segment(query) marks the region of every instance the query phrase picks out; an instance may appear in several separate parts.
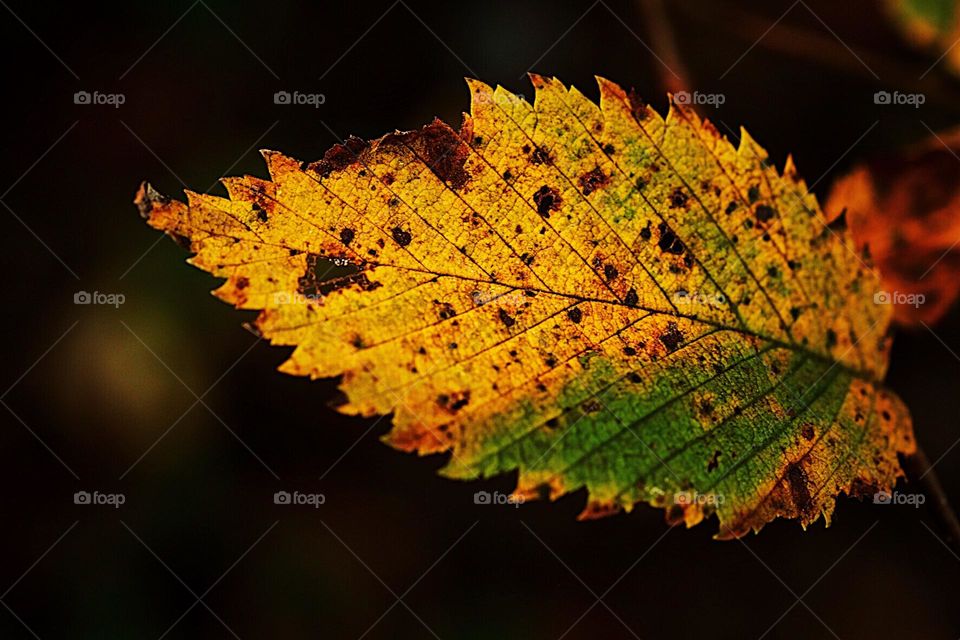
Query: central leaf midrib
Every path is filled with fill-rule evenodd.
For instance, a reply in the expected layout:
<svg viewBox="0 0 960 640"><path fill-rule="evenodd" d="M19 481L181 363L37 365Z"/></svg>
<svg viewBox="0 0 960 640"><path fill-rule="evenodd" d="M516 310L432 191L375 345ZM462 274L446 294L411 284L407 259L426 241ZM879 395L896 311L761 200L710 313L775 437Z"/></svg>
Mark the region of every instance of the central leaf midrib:
<svg viewBox="0 0 960 640"><path fill-rule="evenodd" d="M527 286L520 286L495 280L486 280L455 274L375 262L366 262L367 266L401 269L441 277L448 277L480 284L506 287L512 291L529 291L568 298L580 302L592 302L620 307L673 317L688 319L742 335L759 339L785 349L837 367L855 377L873 383L880 383L871 373L854 368L825 354L815 351L794 342L785 342L778 338L737 326L731 326L698 316L665 309L658 309L640 305L629 305L620 300L599 298L578 294Z"/></svg>

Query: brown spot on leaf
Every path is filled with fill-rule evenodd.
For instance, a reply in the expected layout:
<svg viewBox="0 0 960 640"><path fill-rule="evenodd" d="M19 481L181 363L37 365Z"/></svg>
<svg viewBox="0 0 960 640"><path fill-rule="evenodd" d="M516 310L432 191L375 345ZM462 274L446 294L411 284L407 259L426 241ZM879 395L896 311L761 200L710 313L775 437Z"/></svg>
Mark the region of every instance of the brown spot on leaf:
<svg viewBox="0 0 960 640"><path fill-rule="evenodd" d="M325 178L329 176L332 172L341 170L358 160L358 155L369 145L366 141L351 135L343 144L336 144L325 153L323 159L308 165L308 169L315 171Z"/></svg>
<svg viewBox="0 0 960 640"><path fill-rule="evenodd" d="M762 223L765 223L772 219L776 215L776 211L771 207L767 205L760 205L756 207L754 214L757 220Z"/></svg>
<svg viewBox="0 0 960 640"><path fill-rule="evenodd" d="M531 162L536 165L543 164L552 165L553 161L549 152L537 145L531 156Z"/></svg>
<svg viewBox="0 0 960 640"><path fill-rule="evenodd" d="M805 515L810 511L812 504L808 486L809 481L806 471L798 464L792 464L787 471L786 478L791 498L799 513Z"/></svg>
<svg viewBox="0 0 960 640"><path fill-rule="evenodd" d="M685 247L682 241L675 234L667 223L661 222L658 226L660 237L658 243L658 247L664 252L678 255L683 254Z"/></svg>
<svg viewBox="0 0 960 640"><path fill-rule="evenodd" d="M435 175L454 189L461 189L471 177L464 168L471 150L461 137L468 132L462 129L460 135L449 126L437 118L433 121L419 130L389 134L380 139L380 145L400 144L410 147Z"/></svg>
<svg viewBox="0 0 960 640"><path fill-rule="evenodd" d="M593 192L607 185L610 181L610 177L605 175L598 167L581 175L579 181L582 191L584 195L589 195Z"/></svg>
<svg viewBox="0 0 960 640"><path fill-rule="evenodd" d="M591 398L581 403L581 409L586 413L596 413L602 410L602 405L595 398Z"/></svg>
<svg viewBox="0 0 960 640"><path fill-rule="evenodd" d="M711 457L708 461L707 467L707 471L711 472L717 468L719 463L720 451L715 450Z"/></svg>
<svg viewBox="0 0 960 640"><path fill-rule="evenodd" d="M440 394L437 398L437 404L448 413L455 414L469 403L471 394L469 389L449 394Z"/></svg>
<svg viewBox="0 0 960 640"><path fill-rule="evenodd" d="M551 211L555 211L559 210L562 202L559 193L554 189L544 184L538 191L533 194L532 199L536 206L537 211L543 218L548 218Z"/></svg>
<svg viewBox="0 0 960 640"><path fill-rule="evenodd" d="M412 236L409 232L399 227L394 227L391 231L392 236L396 243L402 247L408 246L412 240Z"/></svg>
<svg viewBox="0 0 960 640"><path fill-rule="evenodd" d="M647 105L635 88L630 88L627 93L632 115L636 121L641 122L648 118Z"/></svg>
<svg viewBox="0 0 960 640"><path fill-rule="evenodd" d="M683 342L684 337L676 322L668 322L666 331L662 334L659 337L660 342L665 346L668 352L675 352L679 346Z"/></svg>
<svg viewBox="0 0 960 640"><path fill-rule="evenodd" d="M673 208L679 208L685 206L688 200L687 194L678 186L670 195L670 206Z"/></svg>

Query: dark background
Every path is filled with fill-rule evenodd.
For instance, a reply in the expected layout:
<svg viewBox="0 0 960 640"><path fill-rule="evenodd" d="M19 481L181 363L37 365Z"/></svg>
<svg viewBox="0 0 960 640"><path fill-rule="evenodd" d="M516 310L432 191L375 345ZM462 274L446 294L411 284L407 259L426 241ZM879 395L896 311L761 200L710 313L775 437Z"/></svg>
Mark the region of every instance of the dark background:
<svg viewBox="0 0 960 640"><path fill-rule="evenodd" d="M336 381L311 382L275 373L287 352L257 343L240 325L251 318L210 297L215 280L184 264L185 252L144 225L130 201L143 178L170 195L187 185L201 192L225 173L267 175L256 148L274 148L306 160L317 159L339 137L418 127L436 116L455 124L469 104L463 75L474 75L531 97L527 69L560 77L596 98L595 73L635 87L661 111L666 107L659 65L638 38L651 41L638 5L628 2L341 2L199 3L51 4L6 0L0 11L5 118L2 136L4 335L0 451L0 638L358 638L560 638L695 637L768 638L956 638L960 633L960 561L936 537L945 535L929 507L881 506L840 498L831 528L778 521L742 542L713 542L716 521L668 532L660 511L641 505L632 514L577 523L584 494L519 507L474 505L475 490L510 491L513 477L461 484L434 475L444 460L398 454L377 441L389 422L345 418L326 408ZM870 155L958 122L960 87L941 67L918 80L934 59L908 50L885 21L878 1L801 1L721 80L717 80L792 4L779 0L760 3L670 2L670 12L693 88L726 95L724 106L702 111L737 132L744 122L780 167L789 151L821 199L838 173ZM912 407L919 441L935 461L960 438L960 361L929 332L898 334L888 382ZM872 93L879 89L926 92L923 109L874 106ZM273 505L273 492L281 490L324 493L320 509ZM949 495L960 502L959 447L936 466ZM124 493L123 507L73 505L78 490ZM274 105L277 90L324 93L323 107ZM74 305L79 290L125 294L122 307ZM124 94L122 107L73 104L78 90ZM955 312L934 329L951 350L960 352L960 316Z"/></svg>

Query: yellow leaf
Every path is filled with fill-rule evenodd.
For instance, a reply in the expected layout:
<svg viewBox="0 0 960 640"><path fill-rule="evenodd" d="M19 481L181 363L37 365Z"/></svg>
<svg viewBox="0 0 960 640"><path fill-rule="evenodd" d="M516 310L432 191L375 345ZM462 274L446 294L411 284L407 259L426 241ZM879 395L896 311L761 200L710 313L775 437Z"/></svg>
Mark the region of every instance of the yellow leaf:
<svg viewBox="0 0 960 640"><path fill-rule="evenodd" d="M738 149L689 109L674 105L665 118L613 83L600 79L600 106L556 80L533 76L535 103L471 79L472 108L458 132L437 120L418 131L390 134L369 143L353 138L310 165L265 151L271 179L225 178L229 199L190 193L184 205L143 186L136 202L152 226L189 241L193 264L226 280L215 295L240 308L261 310L256 326L273 344L295 346L282 371L314 377L340 376L348 401L339 410L356 415L394 414L388 444L421 454L451 452L445 475L469 479L519 470L517 496L553 498L586 487L589 496L584 518L609 513L645 501L666 508L669 519L692 525L716 511L722 538L740 535L779 516L799 519L804 526L832 513L838 492L863 495L891 487L900 472L896 454L914 450L909 416L901 401L880 386L888 360L890 307L872 304L878 278L847 243L843 231L829 229L789 158L781 174L745 131ZM330 280L328 269L345 266L352 271Z"/></svg>

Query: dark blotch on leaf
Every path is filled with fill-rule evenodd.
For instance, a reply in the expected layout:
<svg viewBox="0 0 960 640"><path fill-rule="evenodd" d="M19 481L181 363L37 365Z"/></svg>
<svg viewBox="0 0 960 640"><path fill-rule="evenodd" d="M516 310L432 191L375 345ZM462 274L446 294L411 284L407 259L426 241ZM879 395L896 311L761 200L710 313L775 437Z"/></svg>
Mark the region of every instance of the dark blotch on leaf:
<svg viewBox="0 0 960 640"><path fill-rule="evenodd" d="M717 468L719 463L720 451L715 450L713 454L709 460L707 466L707 471L711 472Z"/></svg>
<svg viewBox="0 0 960 640"><path fill-rule="evenodd" d="M533 194L532 198L537 210L538 214L545 218L549 217L550 212L559 210L561 203L561 199L558 192L554 189L544 184L538 191Z"/></svg>
<svg viewBox="0 0 960 640"><path fill-rule="evenodd" d="M805 515L810 509L812 504L808 486L808 478L804 469L797 464L793 464L788 470L786 476L791 497L791 499L799 512Z"/></svg>
<svg viewBox="0 0 960 640"><path fill-rule="evenodd" d="M670 203L671 207L676 208L682 207L686 205L688 198L687 194L679 187L677 187L670 196Z"/></svg>
<svg viewBox="0 0 960 640"><path fill-rule="evenodd" d="M511 327L516 323L515 319L508 314L507 311L502 308L498 309L498 316L500 320L506 327Z"/></svg>
<svg viewBox="0 0 960 640"><path fill-rule="evenodd" d="M827 348L833 348L837 343L837 335L834 330L828 329L826 332L826 342Z"/></svg>
<svg viewBox="0 0 960 640"><path fill-rule="evenodd" d="M575 307L567 310L567 316L570 320L576 324L579 324L582 320L582 311L577 307Z"/></svg>
<svg viewBox="0 0 960 640"><path fill-rule="evenodd" d="M352 242L355 237L355 230L348 228L343 228L340 233L340 240L344 245L348 245Z"/></svg>
<svg viewBox="0 0 960 640"><path fill-rule="evenodd" d="M772 219L776 215L776 211L768 205L758 205L755 210L755 216L758 221L762 223L765 223Z"/></svg>
<svg viewBox="0 0 960 640"><path fill-rule="evenodd" d="M532 163L537 165L542 164L552 165L553 163L549 152L538 146L534 150L531 159Z"/></svg>
<svg viewBox="0 0 960 640"><path fill-rule="evenodd" d="M645 240L649 240L652 235L650 222L648 221L646 225L640 232L640 237Z"/></svg>
<svg viewBox="0 0 960 640"><path fill-rule="evenodd" d="M400 227L394 227L391 231L393 239L402 247L408 246L412 242L412 237L410 233Z"/></svg>
<svg viewBox="0 0 960 640"><path fill-rule="evenodd" d="M665 346L668 352L672 352L676 351L685 338L680 331L676 322L669 322L667 325L667 330L662 334L659 337L660 342Z"/></svg>
<svg viewBox="0 0 960 640"><path fill-rule="evenodd" d="M662 251L673 254L678 255L682 254L685 249L683 242L677 237L667 223L661 222L658 226L660 237L658 242L658 246Z"/></svg>
<svg viewBox="0 0 960 640"><path fill-rule="evenodd" d="M432 123L423 127L419 130L390 134L381 138L380 145L396 144L410 147L435 175L454 189L461 189L471 177L464 168L467 159L472 152L461 136L465 134L462 130L460 135L440 119L435 119Z"/></svg>
<svg viewBox="0 0 960 640"><path fill-rule="evenodd" d="M330 148L324 155L323 159L308 166L311 169L315 171L325 178L329 176L332 172L341 170L356 161L358 156L369 144L365 141L355 136L351 136L342 144L337 144Z"/></svg>
<svg viewBox="0 0 960 640"><path fill-rule="evenodd" d="M470 391L466 390L461 392L456 392L452 394L440 394L437 398L437 404L449 413L454 414L467 405L470 399Z"/></svg>
<svg viewBox="0 0 960 640"><path fill-rule="evenodd" d="M605 186L609 183L610 178L603 173L598 167L581 175L579 181L582 191L584 195L589 195L593 192Z"/></svg>
<svg viewBox="0 0 960 640"><path fill-rule="evenodd" d="M648 116L647 105L635 88L630 88L627 93L632 115L636 121L641 122L647 119Z"/></svg>
<svg viewBox="0 0 960 640"><path fill-rule="evenodd" d="M581 404L581 409L586 413L597 413L602 409L602 405L595 399L591 398Z"/></svg>

